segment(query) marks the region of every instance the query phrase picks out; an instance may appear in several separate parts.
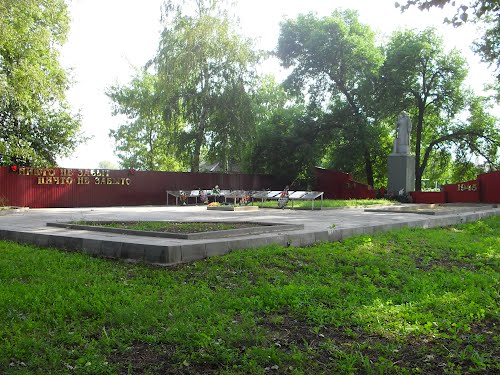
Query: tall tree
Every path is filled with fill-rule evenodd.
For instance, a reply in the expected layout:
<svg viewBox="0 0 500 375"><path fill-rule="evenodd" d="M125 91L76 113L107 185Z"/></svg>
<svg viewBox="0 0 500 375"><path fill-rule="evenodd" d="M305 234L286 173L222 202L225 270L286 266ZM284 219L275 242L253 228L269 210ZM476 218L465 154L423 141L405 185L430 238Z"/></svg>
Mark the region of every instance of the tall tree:
<svg viewBox="0 0 500 375"><path fill-rule="evenodd" d="M197 0L194 14L189 15L187 8L170 1L166 3L165 24L161 37L159 49L154 61L158 76L158 94L163 107L163 117L169 133L181 151L189 154L191 171L199 171L201 151L206 148L208 156L221 162L226 167L230 161L239 161L243 148L245 138L253 124L250 98L247 91L252 78L251 69L255 59L250 42L237 34L226 11L221 7L221 1L213 0Z"/></svg>
<svg viewBox="0 0 500 375"><path fill-rule="evenodd" d="M428 29L421 32L411 30L396 32L388 44L386 51L386 58L382 71L380 88L381 92L380 97L399 98L386 108L396 113L403 109L409 110L413 117L415 135L414 139L415 151L415 189L420 192L422 185L422 178L431 157L440 147L450 148L454 144L461 145L474 154L488 157L493 164L499 139L495 135L495 127L482 110L481 101L466 91L463 85L467 70L465 61L456 49L445 53L442 40L438 37L433 29ZM467 121L460 121L460 116L469 104L477 116L482 113L482 121L473 121L472 112Z"/></svg>
<svg viewBox="0 0 500 375"><path fill-rule="evenodd" d="M2 156L0 163L20 162L35 165L55 165L57 156L67 156L83 138L79 136L80 119L77 115L72 114L65 98L65 91L69 84L65 72L59 64L59 49L65 41L69 26L69 19L67 6L63 0L20 1L15 0L0 0L0 152Z"/></svg>
<svg viewBox="0 0 500 375"><path fill-rule="evenodd" d="M356 11L335 11L332 15L321 19L312 14L300 15L295 20L288 20L282 23L277 51L277 55L281 60L284 67L293 69L284 85L296 93L307 92L307 100L319 108L324 108L329 105L333 112L331 117L337 119L330 124L334 127L340 127L350 134L344 139L351 143L350 154L354 157L359 156L363 160L366 179L369 185L374 185L373 159L372 148L379 146L376 141L378 130L375 126L376 110L373 104L375 83L383 58L381 52L375 45L375 35L367 26L360 23Z"/></svg>

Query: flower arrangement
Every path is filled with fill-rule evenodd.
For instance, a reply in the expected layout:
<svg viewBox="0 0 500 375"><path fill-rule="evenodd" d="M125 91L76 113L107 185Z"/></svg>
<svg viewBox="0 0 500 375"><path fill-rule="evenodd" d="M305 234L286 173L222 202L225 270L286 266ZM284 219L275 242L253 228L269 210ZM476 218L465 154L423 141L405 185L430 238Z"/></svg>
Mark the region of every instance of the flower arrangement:
<svg viewBox="0 0 500 375"><path fill-rule="evenodd" d="M181 191L180 194L180 200L182 204L182 205L186 205L188 196L187 197L187 193L183 191Z"/></svg>
<svg viewBox="0 0 500 375"><path fill-rule="evenodd" d="M204 204L208 204L208 198L206 193L205 190L201 189L199 189L199 198L200 202Z"/></svg>
<svg viewBox="0 0 500 375"><path fill-rule="evenodd" d="M240 204L241 206L248 205L250 201L251 198L249 194L245 193L245 195L244 196L240 198Z"/></svg>
<svg viewBox="0 0 500 375"><path fill-rule="evenodd" d="M221 190L218 185L214 185L216 186L212 189L212 195L217 196L219 196L221 192Z"/></svg>
<svg viewBox="0 0 500 375"><path fill-rule="evenodd" d="M287 185L284 190L280 193L280 197L278 199L278 206L280 209L284 209L288 203L289 199L289 186Z"/></svg>

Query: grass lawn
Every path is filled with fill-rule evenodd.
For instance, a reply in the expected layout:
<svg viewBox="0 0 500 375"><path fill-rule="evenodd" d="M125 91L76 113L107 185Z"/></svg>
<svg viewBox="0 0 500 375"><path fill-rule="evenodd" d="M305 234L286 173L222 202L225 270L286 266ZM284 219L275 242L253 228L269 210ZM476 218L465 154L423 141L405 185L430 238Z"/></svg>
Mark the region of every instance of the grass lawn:
<svg viewBox="0 0 500 375"><path fill-rule="evenodd" d="M396 202L390 200L382 199L359 199L339 200L327 199L323 200L323 204L321 205L321 200L318 199L314 201L314 208L319 208L322 206L324 208L338 208L347 207L364 206L384 204L393 204ZM312 203L310 200L294 200L293 205L293 209L311 209ZM278 208L277 200L268 200L263 202L258 201L254 201L253 204L263 208ZM292 208L292 203L290 200L285 208Z"/></svg>
<svg viewBox="0 0 500 375"><path fill-rule="evenodd" d="M500 372L499 288L500 270L500 215L484 221L442 229L406 229L372 235L359 236L340 242L299 249L270 246L255 250L235 251L227 255L172 268L157 268L94 258L80 254L0 242L0 374L62 373L93 374L131 373L172 374L435 374L495 374Z"/></svg>

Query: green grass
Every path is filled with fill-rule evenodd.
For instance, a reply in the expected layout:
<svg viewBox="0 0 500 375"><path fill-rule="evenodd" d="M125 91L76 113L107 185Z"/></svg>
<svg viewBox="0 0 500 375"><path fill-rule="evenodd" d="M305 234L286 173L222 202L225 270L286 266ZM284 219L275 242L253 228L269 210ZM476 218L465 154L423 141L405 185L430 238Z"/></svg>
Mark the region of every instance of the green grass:
<svg viewBox="0 0 500 375"><path fill-rule="evenodd" d="M255 250L235 251L227 255L172 268L157 268L94 258L80 254L0 242L0 374L59 373L94 374L132 373L203 374L412 374L443 373L447 374L496 373L500 370L499 289L500 267L500 215L484 221L442 229L406 229L368 236L359 236L341 242L296 249L271 246Z"/></svg>
<svg viewBox="0 0 500 375"><path fill-rule="evenodd" d="M314 200L314 208L318 208L322 206L324 208L338 208L347 207L364 206L384 204L393 204L394 202L389 200L383 199L357 199L341 200L325 199L321 205L321 200ZM293 205L293 209L311 209L313 203L309 200L304 201L298 200L294 200ZM278 208L277 200L269 200L262 202L258 201L254 201L253 204L263 208ZM292 208L292 201L289 201L286 208Z"/></svg>
<svg viewBox="0 0 500 375"><path fill-rule="evenodd" d="M86 225L104 227L117 228L146 231L168 232L181 233L194 233L212 231L219 231L256 226L259 224L243 223L233 223L211 222L176 222L154 221L124 222L117 221L113 222L78 221L73 223L74 224Z"/></svg>

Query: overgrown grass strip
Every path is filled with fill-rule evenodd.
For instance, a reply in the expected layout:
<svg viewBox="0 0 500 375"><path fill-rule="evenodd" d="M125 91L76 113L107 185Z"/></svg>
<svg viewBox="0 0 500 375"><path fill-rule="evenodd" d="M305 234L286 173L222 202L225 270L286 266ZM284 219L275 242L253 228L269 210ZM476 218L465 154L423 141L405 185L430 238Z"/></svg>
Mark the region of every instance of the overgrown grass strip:
<svg viewBox="0 0 500 375"><path fill-rule="evenodd" d="M173 268L157 268L93 258L80 254L0 242L0 373L74 373L103 374L126 373L252 374L275 373L307 374L334 373L400 374L413 373L497 373L500 369L499 337L500 217L496 216L480 222L439 229L408 229L351 238L342 242L297 249L272 246L254 250L232 252L227 255Z"/></svg>
<svg viewBox="0 0 500 375"><path fill-rule="evenodd" d="M344 200L324 199L322 203L318 198L314 203L309 200L293 200L293 209L311 209L313 206L315 209L324 208L339 208L363 206L384 205L394 204L394 201L383 199L352 199ZM262 208L278 208L277 200L267 200L263 202L255 200L252 204L257 205ZM292 209L292 203L290 200L285 208Z"/></svg>

